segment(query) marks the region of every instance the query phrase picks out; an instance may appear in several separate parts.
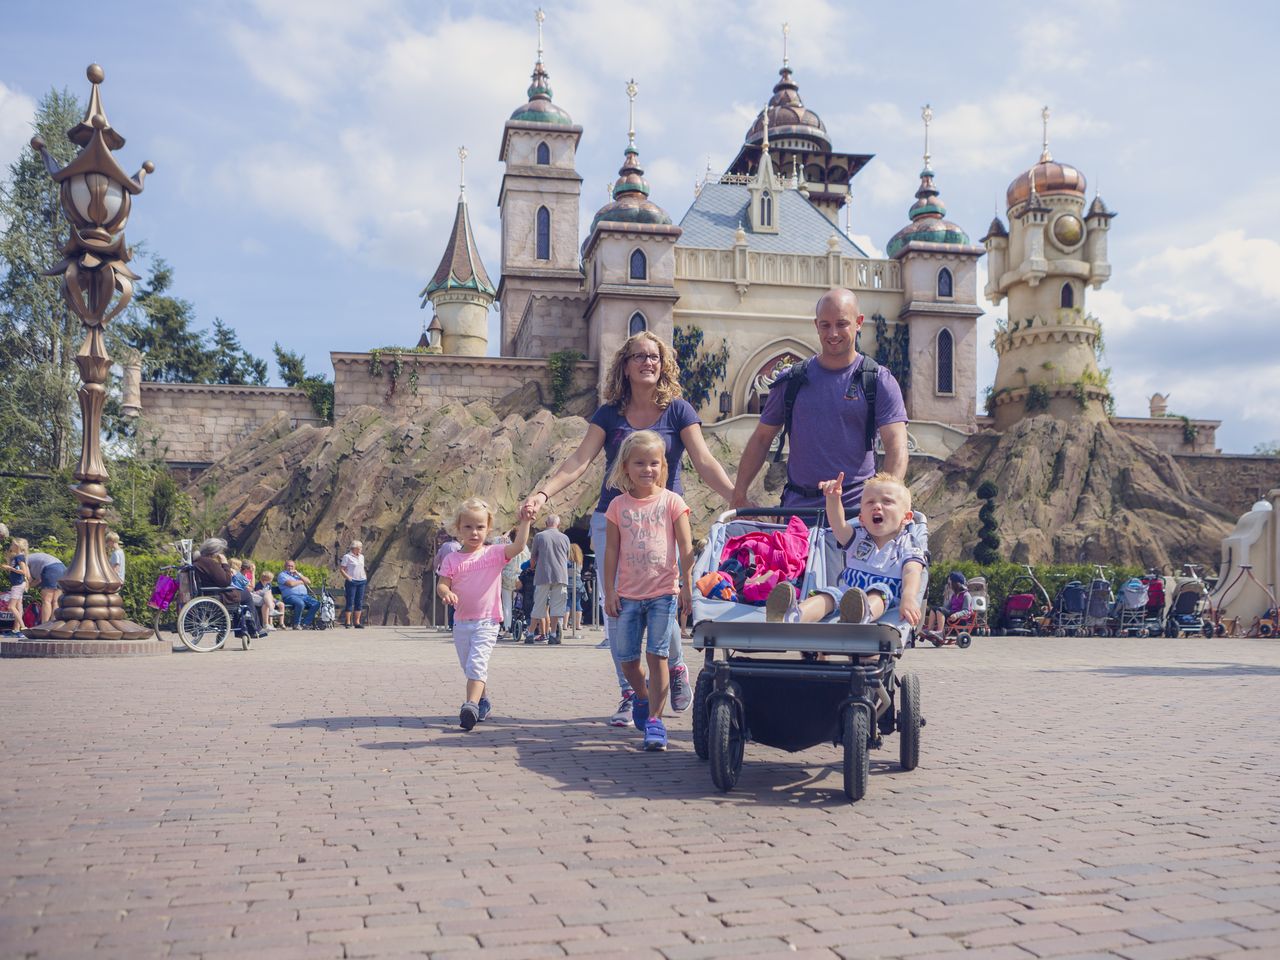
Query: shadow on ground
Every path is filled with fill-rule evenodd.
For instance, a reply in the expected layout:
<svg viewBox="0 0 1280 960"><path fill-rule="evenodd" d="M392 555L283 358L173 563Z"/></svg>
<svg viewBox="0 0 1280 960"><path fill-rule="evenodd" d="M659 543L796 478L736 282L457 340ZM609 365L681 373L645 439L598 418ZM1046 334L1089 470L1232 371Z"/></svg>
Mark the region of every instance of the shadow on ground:
<svg viewBox="0 0 1280 960"><path fill-rule="evenodd" d="M1118 664L1091 667L1085 666L1070 668L1046 668L1041 672L1052 673L1077 673L1084 672L1117 677L1143 677L1236 678L1248 676L1280 676L1280 667L1274 666L1222 661L1190 664L1160 665L1141 664L1125 665Z"/></svg>
<svg viewBox="0 0 1280 960"><path fill-rule="evenodd" d="M841 751L827 744L793 755L757 744L748 744L737 788L728 794L720 794L712 783L707 763L697 760L688 730L669 730L671 749L665 753L646 753L641 749L639 732L631 728L613 728L597 718L584 717L553 721L496 716L469 733L460 729L455 718L403 716L333 716L302 719L274 725L279 728L316 728L336 732L356 729L425 731L431 739L377 740L359 744L366 750L514 749L519 765L560 784L560 790L588 793L603 798L642 797L652 799L712 799L731 804L793 806L844 806ZM869 796L874 796L876 779L888 773L901 774L896 758L895 738L889 737L884 749L871 753Z"/></svg>

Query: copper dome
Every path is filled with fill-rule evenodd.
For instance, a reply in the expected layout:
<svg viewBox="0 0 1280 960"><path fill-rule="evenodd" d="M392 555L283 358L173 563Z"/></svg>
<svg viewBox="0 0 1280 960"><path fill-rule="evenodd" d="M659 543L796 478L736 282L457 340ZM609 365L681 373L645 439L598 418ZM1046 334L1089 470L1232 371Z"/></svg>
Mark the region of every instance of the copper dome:
<svg viewBox="0 0 1280 960"><path fill-rule="evenodd" d="M794 136L800 136L813 141L821 150L830 150L831 146L825 125L817 114L803 105L789 67L785 66L779 71L781 78L774 88L774 94L768 105L769 134L772 139ZM763 142L763 122L765 111L761 111L744 139L747 144L758 145Z"/></svg>
<svg viewBox="0 0 1280 960"><path fill-rule="evenodd" d="M1086 180L1083 173L1071 165L1051 160L1042 160L1029 170L1022 173L1011 182L1007 190L1007 207L1011 208L1030 199L1033 175L1037 196L1058 195L1074 195L1082 197L1086 194Z"/></svg>
<svg viewBox="0 0 1280 960"><path fill-rule="evenodd" d="M639 162L638 153L634 145L629 145L625 151L624 162L612 192L613 200L598 210L592 222L590 232L601 222L616 222L640 224L667 225L672 222L666 212L649 198L649 185L643 177L644 172Z"/></svg>

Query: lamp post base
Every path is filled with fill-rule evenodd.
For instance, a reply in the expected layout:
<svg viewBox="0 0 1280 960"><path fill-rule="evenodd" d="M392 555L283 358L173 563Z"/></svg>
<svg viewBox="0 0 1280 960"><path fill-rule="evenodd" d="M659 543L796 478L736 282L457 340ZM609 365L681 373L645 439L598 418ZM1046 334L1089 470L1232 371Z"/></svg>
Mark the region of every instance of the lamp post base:
<svg viewBox="0 0 1280 960"><path fill-rule="evenodd" d="M136 630L146 633L147 639L57 639L49 637L37 638L29 635L39 628L32 628L25 639L0 639L0 658L98 658L166 655L172 652L172 642L154 640L149 629L130 624Z"/></svg>

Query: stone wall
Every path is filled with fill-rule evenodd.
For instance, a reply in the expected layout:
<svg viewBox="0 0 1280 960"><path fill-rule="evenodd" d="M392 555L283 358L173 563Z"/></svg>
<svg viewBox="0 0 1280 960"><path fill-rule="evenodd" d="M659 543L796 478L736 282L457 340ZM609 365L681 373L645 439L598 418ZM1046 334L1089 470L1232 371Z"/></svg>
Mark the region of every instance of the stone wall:
<svg viewBox="0 0 1280 960"><path fill-rule="evenodd" d="M395 371L397 355L382 354L378 359L379 376L371 372L371 353L330 353L334 369L335 397L335 418L341 418L357 406L370 405L391 412L409 414L434 406L444 400L499 399L532 382L538 385L544 398L550 398L550 378L547 360L521 357L468 357L407 353L398 355L399 371ZM579 361L575 368L571 393L595 389L598 376L596 362Z"/></svg>
<svg viewBox="0 0 1280 960"><path fill-rule="evenodd" d="M284 411L295 429L300 425L322 423L303 390L286 388L212 384L176 384L144 381L140 386L141 415L147 427L157 438L163 459L172 467L184 469L201 469L222 458L228 450L277 414Z"/></svg>
<svg viewBox="0 0 1280 960"><path fill-rule="evenodd" d="M1163 452L1179 456L1195 454L1212 455L1216 453L1216 429L1221 425L1221 421L1211 420L1189 420L1190 432L1181 417L1133 418L1113 418L1113 424L1122 432L1148 440ZM1193 438L1189 442L1187 436L1189 431Z"/></svg>
<svg viewBox="0 0 1280 960"><path fill-rule="evenodd" d="M1269 491L1280 487L1280 457L1256 455L1243 455L1183 454L1175 453L1174 458L1194 488L1200 495L1224 508L1234 516L1239 516L1249 511L1255 501L1266 498Z"/></svg>

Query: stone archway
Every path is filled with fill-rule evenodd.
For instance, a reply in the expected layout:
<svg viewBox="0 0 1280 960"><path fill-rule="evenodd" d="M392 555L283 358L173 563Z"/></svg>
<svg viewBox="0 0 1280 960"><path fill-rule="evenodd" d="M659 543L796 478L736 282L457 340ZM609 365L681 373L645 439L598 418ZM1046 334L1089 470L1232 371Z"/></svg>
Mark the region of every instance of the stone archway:
<svg viewBox="0 0 1280 960"><path fill-rule="evenodd" d="M806 359L814 354L813 347L790 337L772 341L755 351L746 362L741 365L734 377L731 389L732 405L729 415L758 414L768 389L768 383L782 366L794 361Z"/></svg>

